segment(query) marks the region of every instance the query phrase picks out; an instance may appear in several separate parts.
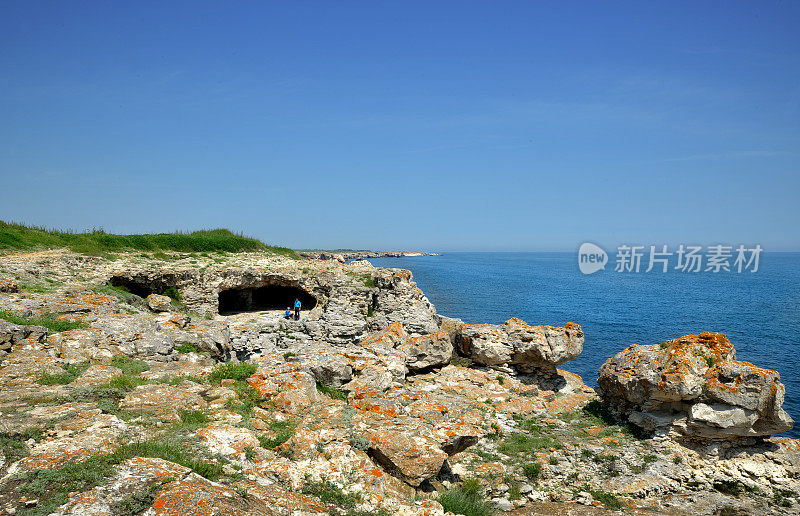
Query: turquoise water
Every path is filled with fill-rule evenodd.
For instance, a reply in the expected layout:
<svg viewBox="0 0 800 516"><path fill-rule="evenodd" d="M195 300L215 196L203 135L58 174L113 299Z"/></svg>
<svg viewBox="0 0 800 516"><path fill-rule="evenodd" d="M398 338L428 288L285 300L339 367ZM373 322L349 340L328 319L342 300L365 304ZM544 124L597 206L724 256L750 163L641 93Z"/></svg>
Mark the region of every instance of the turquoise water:
<svg viewBox="0 0 800 516"><path fill-rule="evenodd" d="M405 268L411 270L417 283L440 313L472 323L501 323L514 315L532 324L562 325L569 321L581 324L585 334L584 351L580 357L561 366L582 376L587 384L596 385L597 371L605 360L631 344L654 344L687 334L713 330L725 333L735 346L738 358L779 372L786 387L785 409L799 425L785 435L800 437L800 360L797 353L800 336L800 253L766 253L762 255L759 271L755 273L619 273L613 272L613 262L606 270L587 276L580 274L575 253L447 253L439 257L387 258L369 260L376 266Z"/></svg>

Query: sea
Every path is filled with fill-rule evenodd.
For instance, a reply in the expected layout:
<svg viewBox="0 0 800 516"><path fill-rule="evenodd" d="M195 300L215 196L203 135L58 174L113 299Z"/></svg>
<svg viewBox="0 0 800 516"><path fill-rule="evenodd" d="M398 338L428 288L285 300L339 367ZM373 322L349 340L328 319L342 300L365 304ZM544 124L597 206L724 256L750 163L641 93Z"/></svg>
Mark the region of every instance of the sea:
<svg viewBox="0 0 800 516"><path fill-rule="evenodd" d="M684 335L712 331L725 333L735 346L737 358L779 372L786 389L784 408L798 424L783 436L800 437L800 358L798 354L800 339L800 253L762 253L757 272L683 272L672 269L665 273L657 266L652 272L614 272L614 262L594 274L584 275L579 271L577 253L547 253L454 252L433 256L369 259L374 266L409 269L414 279L440 314L461 319L469 323L500 323L517 316L532 325L546 324L560 326L569 321L581 324L585 337L583 354L559 367L581 375L587 384L596 385L598 370L605 360L632 344L655 344Z"/></svg>

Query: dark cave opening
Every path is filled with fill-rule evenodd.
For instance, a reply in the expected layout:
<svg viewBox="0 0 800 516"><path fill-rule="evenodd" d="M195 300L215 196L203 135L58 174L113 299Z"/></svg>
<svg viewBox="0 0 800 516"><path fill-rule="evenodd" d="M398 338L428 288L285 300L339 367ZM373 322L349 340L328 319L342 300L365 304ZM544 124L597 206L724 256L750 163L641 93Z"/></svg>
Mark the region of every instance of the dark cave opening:
<svg viewBox="0 0 800 516"><path fill-rule="evenodd" d="M302 305L302 310L306 311L315 307L317 302L315 297L299 287L278 285L268 285L268 286L223 290L219 292L218 301L218 310L221 315L228 315L243 312L250 312L270 310L284 310L288 307L294 307L295 299L299 299Z"/></svg>
<svg viewBox="0 0 800 516"><path fill-rule="evenodd" d="M124 288L129 292L140 297L145 298L150 294L163 292L168 287L165 283L159 282L154 282L143 279L138 279L129 277L117 276L113 276L108 282L111 286Z"/></svg>

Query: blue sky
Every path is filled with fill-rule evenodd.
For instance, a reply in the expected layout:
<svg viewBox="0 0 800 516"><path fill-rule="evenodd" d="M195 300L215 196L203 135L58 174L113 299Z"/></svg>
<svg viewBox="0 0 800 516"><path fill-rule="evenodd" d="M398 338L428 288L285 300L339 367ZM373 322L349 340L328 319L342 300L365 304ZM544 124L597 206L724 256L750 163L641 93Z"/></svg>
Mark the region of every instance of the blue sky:
<svg viewBox="0 0 800 516"><path fill-rule="evenodd" d="M586 239L609 247L621 243L759 243L767 250L800 250L800 4L796 2L184 2L19 2L0 3L0 219L77 229L101 226L113 232L150 232L223 226L292 247L458 250L573 250Z"/></svg>

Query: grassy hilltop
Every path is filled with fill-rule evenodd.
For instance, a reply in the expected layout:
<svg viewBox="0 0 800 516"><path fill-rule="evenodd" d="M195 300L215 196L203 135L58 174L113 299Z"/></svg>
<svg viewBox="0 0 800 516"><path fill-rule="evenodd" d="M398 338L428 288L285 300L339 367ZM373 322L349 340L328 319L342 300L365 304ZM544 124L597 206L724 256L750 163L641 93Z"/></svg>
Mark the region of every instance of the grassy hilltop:
<svg viewBox="0 0 800 516"><path fill-rule="evenodd" d="M171 233L119 235L107 233L101 229L88 232L63 231L0 221L0 252L18 250L31 250L55 248L67 248L73 251L85 254L96 255L112 252L138 251L217 252L264 251L291 257L297 256L293 250L288 248L268 245L256 239L232 232L227 229L218 229L202 230L186 233L178 231Z"/></svg>

